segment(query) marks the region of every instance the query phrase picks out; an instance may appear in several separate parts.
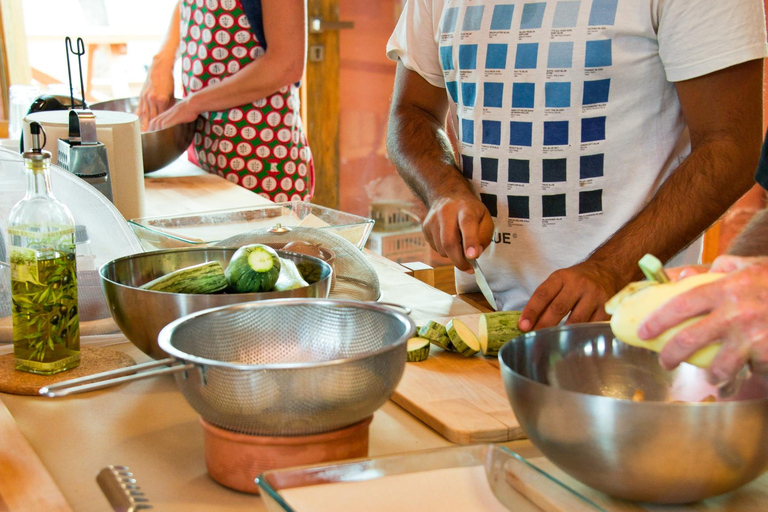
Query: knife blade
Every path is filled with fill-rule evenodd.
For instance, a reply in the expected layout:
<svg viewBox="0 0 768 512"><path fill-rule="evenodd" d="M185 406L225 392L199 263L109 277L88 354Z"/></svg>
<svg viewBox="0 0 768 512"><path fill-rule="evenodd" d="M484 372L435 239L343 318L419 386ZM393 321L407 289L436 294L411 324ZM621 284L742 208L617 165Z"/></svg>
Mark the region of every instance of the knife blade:
<svg viewBox="0 0 768 512"><path fill-rule="evenodd" d="M470 263L474 271L476 281L484 297L494 311L497 311L498 309L493 293L489 286L487 281L481 270L477 261L473 259Z"/></svg>

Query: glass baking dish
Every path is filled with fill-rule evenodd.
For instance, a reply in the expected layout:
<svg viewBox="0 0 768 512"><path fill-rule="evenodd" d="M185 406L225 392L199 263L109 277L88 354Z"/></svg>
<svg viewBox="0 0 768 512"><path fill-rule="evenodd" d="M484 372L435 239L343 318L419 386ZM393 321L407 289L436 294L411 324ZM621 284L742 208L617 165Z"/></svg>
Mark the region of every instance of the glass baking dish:
<svg viewBox="0 0 768 512"><path fill-rule="evenodd" d="M427 510L489 512L503 511L536 512L556 510L566 512L589 512L605 510L533 465L511 450L491 444L432 449L414 453L267 471L255 478L269 512L348 512L364 510L368 512L392 511L403 512Z"/></svg>
<svg viewBox="0 0 768 512"><path fill-rule="evenodd" d="M360 249L364 247L374 223L372 219L305 202L293 201L254 207L219 210L168 216L135 218L128 221L145 250L153 250L210 244L247 231L272 228L277 224L284 226L303 226L329 230L343 237Z"/></svg>

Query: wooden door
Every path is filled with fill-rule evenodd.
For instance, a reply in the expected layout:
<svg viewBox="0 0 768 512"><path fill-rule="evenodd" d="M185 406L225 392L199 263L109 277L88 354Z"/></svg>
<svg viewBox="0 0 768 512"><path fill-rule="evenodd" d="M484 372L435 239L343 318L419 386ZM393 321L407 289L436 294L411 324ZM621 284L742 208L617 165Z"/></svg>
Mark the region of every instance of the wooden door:
<svg viewBox="0 0 768 512"><path fill-rule="evenodd" d="M306 79L302 89L302 107L310 146L313 152L315 169L315 183L313 203L337 209L339 205L339 115L339 31L332 29L318 32L309 31L308 40L308 56L306 70ZM339 21L339 0L308 0L308 21L311 30L312 19L320 19L327 23Z"/></svg>

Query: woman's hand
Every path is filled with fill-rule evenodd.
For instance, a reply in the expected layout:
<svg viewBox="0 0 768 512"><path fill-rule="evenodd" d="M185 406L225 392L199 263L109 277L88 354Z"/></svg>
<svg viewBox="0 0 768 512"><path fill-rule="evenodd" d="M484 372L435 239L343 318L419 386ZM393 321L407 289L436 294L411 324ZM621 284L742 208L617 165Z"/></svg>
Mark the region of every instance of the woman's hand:
<svg viewBox="0 0 768 512"><path fill-rule="evenodd" d="M153 118L149 124L149 131L154 131L185 123L192 122L198 117L199 113L191 107L190 100L193 96L191 95L176 103L170 108Z"/></svg>
<svg viewBox="0 0 768 512"><path fill-rule="evenodd" d="M139 105L136 112L140 119L142 133L151 129L149 124L160 114L166 111L174 105L174 95L173 62L168 65L155 61L150 69L149 73L140 93L139 100Z"/></svg>

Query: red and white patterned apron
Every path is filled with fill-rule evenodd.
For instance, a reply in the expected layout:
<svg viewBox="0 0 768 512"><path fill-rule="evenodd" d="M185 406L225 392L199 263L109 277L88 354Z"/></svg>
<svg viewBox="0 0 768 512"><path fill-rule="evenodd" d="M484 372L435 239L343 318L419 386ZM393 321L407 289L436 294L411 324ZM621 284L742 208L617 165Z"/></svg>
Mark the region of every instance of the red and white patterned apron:
<svg viewBox="0 0 768 512"><path fill-rule="evenodd" d="M193 143L194 153L189 157L207 171L221 176L276 202L310 199L314 184L314 167L311 152L305 136L299 112L300 105L297 85L291 83L267 98L227 110L207 113L204 120L199 119ZM239 0L182 0L180 12L182 68L182 83L186 94L214 84L236 73L246 65L264 54L263 47L255 37Z"/></svg>

